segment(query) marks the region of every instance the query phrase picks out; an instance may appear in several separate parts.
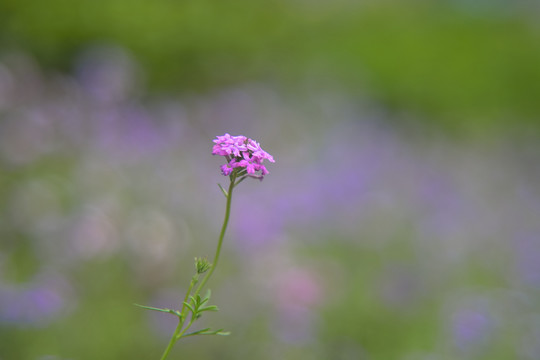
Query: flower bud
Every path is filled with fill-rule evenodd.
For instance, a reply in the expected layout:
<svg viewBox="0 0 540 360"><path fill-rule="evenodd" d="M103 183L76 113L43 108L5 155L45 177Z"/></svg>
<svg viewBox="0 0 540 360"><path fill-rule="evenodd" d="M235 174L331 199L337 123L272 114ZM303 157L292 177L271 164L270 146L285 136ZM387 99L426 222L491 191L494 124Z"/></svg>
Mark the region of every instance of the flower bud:
<svg viewBox="0 0 540 360"><path fill-rule="evenodd" d="M195 265L197 273L198 274L202 274L206 272L211 266L210 262L208 261L206 257L202 258L203 257L199 258L195 257Z"/></svg>

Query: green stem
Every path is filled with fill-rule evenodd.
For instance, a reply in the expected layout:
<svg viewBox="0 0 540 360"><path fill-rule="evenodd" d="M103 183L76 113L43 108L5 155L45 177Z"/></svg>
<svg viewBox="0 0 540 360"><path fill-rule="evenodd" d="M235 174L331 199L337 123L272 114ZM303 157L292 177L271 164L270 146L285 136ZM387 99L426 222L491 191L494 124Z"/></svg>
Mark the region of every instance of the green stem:
<svg viewBox="0 0 540 360"><path fill-rule="evenodd" d="M219 258L223 241L227 228L230 215L231 204L233 188L235 187L236 173L230 176L230 183L227 194L226 211L224 220L219 238L215 255L211 267L196 289L194 296L196 296L202 289L216 268ZM182 330L187 314L185 312L187 308L183 303L182 305L181 313L182 317L179 319L179 323L170 341L161 358L161 360L165 360L168 356L174 344L190 327L195 319L191 318L187 326ZM193 278L190 285L183 302L187 302L192 289L196 282Z"/></svg>
<svg viewBox="0 0 540 360"><path fill-rule="evenodd" d="M230 179L230 184L228 190L227 195L226 209L225 216L220 235L216 251L211 267L197 288L195 292L195 296L199 293L213 273L217 265L219 259L221 248L228 223L230 215L230 211L231 205L232 195L235 184L236 176L232 175Z"/></svg>
<svg viewBox="0 0 540 360"><path fill-rule="evenodd" d="M184 303L188 301L191 291L198 280L196 274L192 279L189 287L186 293L184 300L182 304L181 313L181 317L179 318L179 322L171 339L160 360L164 360L166 359L174 344L187 329L187 328L182 331L182 329L186 316L186 311L187 307ZM193 323L191 321L188 327Z"/></svg>
<svg viewBox="0 0 540 360"><path fill-rule="evenodd" d="M185 304L188 300L194 285L198 282L198 274L196 274L192 279L189 287L184 298L181 309L181 317L180 321L183 323L186 316L186 314L187 308Z"/></svg>
<svg viewBox="0 0 540 360"><path fill-rule="evenodd" d="M185 332L190 328L193 323L195 319L192 317L190 321L186 327L177 335L177 339L180 339Z"/></svg>
<svg viewBox="0 0 540 360"><path fill-rule="evenodd" d="M178 335L181 331L183 324L183 319L179 319L179 323L170 341L161 358L161 360L165 360L171 351L174 344L177 340L177 337Z"/></svg>

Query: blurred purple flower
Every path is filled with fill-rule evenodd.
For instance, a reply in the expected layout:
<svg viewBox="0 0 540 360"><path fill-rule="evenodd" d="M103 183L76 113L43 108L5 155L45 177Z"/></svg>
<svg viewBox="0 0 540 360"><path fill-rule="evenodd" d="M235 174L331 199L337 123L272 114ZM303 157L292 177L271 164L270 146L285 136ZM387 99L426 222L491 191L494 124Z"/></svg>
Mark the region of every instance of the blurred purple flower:
<svg viewBox="0 0 540 360"><path fill-rule="evenodd" d="M127 105L106 109L100 109L93 113L95 120L96 145L99 149L103 149L107 152L109 156L127 158L140 162L140 157L146 155L154 155L172 145L169 140L170 134L166 131L167 129L159 127L152 115L145 109L141 107L133 105Z"/></svg>
<svg viewBox="0 0 540 360"><path fill-rule="evenodd" d="M130 96L137 87L138 79L140 72L136 63L126 51L117 47L104 45L90 48L81 54L77 67L77 76L84 89L98 102L102 104L109 104L124 100Z"/></svg>
<svg viewBox="0 0 540 360"><path fill-rule="evenodd" d="M494 326L494 322L489 312L485 308L466 307L456 311L452 317L452 331L455 344L461 351L472 351L485 345L490 336Z"/></svg>
<svg viewBox="0 0 540 360"><path fill-rule="evenodd" d="M51 277L40 280L36 283L24 286L4 285L0 287L0 322L11 324L42 326L47 324L67 312L70 308L66 302L71 291L69 286L64 279L57 277Z"/></svg>

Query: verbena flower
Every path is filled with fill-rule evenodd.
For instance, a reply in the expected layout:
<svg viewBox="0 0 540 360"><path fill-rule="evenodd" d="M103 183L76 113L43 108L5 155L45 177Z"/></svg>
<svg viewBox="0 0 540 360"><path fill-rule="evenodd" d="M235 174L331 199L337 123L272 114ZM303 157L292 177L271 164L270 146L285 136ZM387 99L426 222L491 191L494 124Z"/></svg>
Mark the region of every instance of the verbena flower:
<svg viewBox="0 0 540 360"><path fill-rule="evenodd" d="M227 163L220 167L223 175L230 176L235 170L240 175L245 175L260 179L269 173L263 163L264 159L275 163L274 157L262 149L259 143L254 140L241 135L237 136L232 136L227 133L225 135L216 137L213 141L215 143L211 154L223 156L227 159Z"/></svg>

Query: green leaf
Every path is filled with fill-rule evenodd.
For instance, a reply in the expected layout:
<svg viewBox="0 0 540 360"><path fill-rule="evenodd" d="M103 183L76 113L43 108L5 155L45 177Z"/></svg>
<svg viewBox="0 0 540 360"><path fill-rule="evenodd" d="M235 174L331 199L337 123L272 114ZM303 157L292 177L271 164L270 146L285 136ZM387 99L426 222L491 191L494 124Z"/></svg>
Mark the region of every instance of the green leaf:
<svg viewBox="0 0 540 360"><path fill-rule="evenodd" d="M210 328L206 328L204 329L203 329L186 334L182 335L181 338L186 337L197 335L201 334L209 330L210 330Z"/></svg>
<svg viewBox="0 0 540 360"><path fill-rule="evenodd" d="M204 300L203 298L201 302L200 300L199 306L201 306L205 304L207 302L208 302L209 299L208 298L204 298Z"/></svg>
<svg viewBox="0 0 540 360"><path fill-rule="evenodd" d="M134 303L133 305L149 310L157 311L161 312L170 313L175 315L179 317L182 317L180 312L176 310L165 308L159 308L142 305Z"/></svg>
<svg viewBox="0 0 540 360"><path fill-rule="evenodd" d="M218 185L225 197L228 198L228 194L226 190L218 183Z"/></svg>
<svg viewBox="0 0 540 360"><path fill-rule="evenodd" d="M208 289L204 298L207 302L209 300L211 296L211 291L212 290Z"/></svg>
<svg viewBox="0 0 540 360"><path fill-rule="evenodd" d="M203 307L198 309L199 312L208 311L219 311L218 307L214 305L209 305L211 306Z"/></svg>
<svg viewBox="0 0 540 360"><path fill-rule="evenodd" d="M182 303L194 314L196 313L194 309L189 303L185 302Z"/></svg>
<svg viewBox="0 0 540 360"><path fill-rule="evenodd" d="M182 338L196 335L216 335L225 336L230 335L230 332L226 332L221 329L213 331L210 331L210 328L205 328L207 329L204 329L192 332L181 336Z"/></svg>
<svg viewBox="0 0 540 360"><path fill-rule="evenodd" d="M236 186L239 184L248 177L247 175L243 177L235 183L235 187Z"/></svg>

